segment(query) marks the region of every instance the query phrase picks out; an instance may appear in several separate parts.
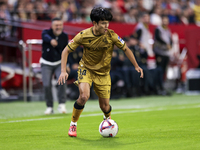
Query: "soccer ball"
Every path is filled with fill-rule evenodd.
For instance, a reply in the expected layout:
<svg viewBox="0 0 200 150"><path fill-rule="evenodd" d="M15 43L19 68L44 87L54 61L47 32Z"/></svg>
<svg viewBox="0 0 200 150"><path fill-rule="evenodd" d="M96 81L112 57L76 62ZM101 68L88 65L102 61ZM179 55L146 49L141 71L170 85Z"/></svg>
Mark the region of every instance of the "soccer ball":
<svg viewBox="0 0 200 150"><path fill-rule="evenodd" d="M118 129L119 129L117 124L114 120L110 119L105 119L107 120L103 120L100 124L99 127L99 131L102 136L105 137L115 137L117 134L118 133Z"/></svg>

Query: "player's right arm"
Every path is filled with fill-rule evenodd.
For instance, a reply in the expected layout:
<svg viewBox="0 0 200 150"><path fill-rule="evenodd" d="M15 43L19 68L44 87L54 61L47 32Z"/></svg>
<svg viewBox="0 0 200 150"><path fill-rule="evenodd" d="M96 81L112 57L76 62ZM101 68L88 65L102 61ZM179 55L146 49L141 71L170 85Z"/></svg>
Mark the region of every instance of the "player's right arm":
<svg viewBox="0 0 200 150"><path fill-rule="evenodd" d="M64 49L62 52L61 59L61 73L58 79L58 85L61 85L65 83L68 78L68 74L66 70L66 66L68 58L69 53L74 51L80 44L81 46L81 42L82 38L80 34L80 33L76 35L68 44Z"/></svg>
<svg viewBox="0 0 200 150"><path fill-rule="evenodd" d="M58 85L60 85L64 84L66 80L67 80L69 75L68 75L66 66L68 58L69 53L72 52L69 48L70 47L66 46L63 51L61 57L61 73L58 80Z"/></svg>

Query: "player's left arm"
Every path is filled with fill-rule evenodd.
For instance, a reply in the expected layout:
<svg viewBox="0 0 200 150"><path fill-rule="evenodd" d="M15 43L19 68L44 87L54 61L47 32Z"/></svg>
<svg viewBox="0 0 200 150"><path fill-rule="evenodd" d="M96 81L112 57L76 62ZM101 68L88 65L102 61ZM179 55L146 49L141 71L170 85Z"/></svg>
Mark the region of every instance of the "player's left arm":
<svg viewBox="0 0 200 150"><path fill-rule="evenodd" d="M128 58L134 66L136 71L140 73L141 73L140 78L143 78L143 69L139 67L138 63L136 61L135 57L130 49L125 45L122 49Z"/></svg>

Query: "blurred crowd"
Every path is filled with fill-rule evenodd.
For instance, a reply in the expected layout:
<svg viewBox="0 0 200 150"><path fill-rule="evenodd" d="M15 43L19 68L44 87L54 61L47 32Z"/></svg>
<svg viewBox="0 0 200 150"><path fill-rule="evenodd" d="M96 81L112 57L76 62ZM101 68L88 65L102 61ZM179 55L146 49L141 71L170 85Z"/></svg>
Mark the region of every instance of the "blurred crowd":
<svg viewBox="0 0 200 150"><path fill-rule="evenodd" d="M200 0L0 0L0 20L5 19L10 20L10 19L27 21L46 20L50 20L55 17L62 17L63 21L83 23L84 22L90 22L90 18L89 15L92 8L96 6L101 6L110 9L114 17L112 22L138 23L139 13L146 12L150 14L150 18L151 24L160 25L161 23L161 17L159 16L165 15L169 16L170 24L175 24L179 23L184 24L200 24Z"/></svg>

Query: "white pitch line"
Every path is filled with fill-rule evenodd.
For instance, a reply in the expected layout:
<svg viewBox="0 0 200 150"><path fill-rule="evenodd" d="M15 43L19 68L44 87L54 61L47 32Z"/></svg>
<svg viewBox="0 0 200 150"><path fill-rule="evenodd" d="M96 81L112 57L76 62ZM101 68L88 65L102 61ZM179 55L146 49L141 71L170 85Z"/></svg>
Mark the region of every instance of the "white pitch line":
<svg viewBox="0 0 200 150"><path fill-rule="evenodd" d="M46 120L56 119L65 118L63 117L53 117L49 118L44 118L32 119L20 120L10 121L4 122L0 122L1 123L9 123L22 122L28 122L33 121Z"/></svg>
<svg viewBox="0 0 200 150"><path fill-rule="evenodd" d="M187 107L183 106L177 107L173 109L161 108L163 107L159 108L155 109L156 108L148 109L136 110L122 111L112 112L112 114L116 114L131 113L143 112L156 111L171 110L182 109L195 108L199 108L200 106L200 105L195 105L197 106ZM52 117L50 118L44 118L32 119L20 120L10 121L4 122L0 122L0 124L9 123L25 122L35 121L48 120L57 119L66 118L64 117ZM83 117L98 116L102 116L100 115L104 116L103 115L102 113L93 113L95 114L90 114L82 115L79 117Z"/></svg>

